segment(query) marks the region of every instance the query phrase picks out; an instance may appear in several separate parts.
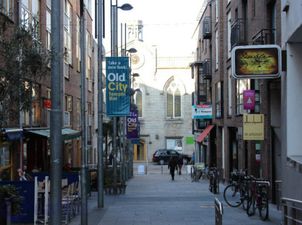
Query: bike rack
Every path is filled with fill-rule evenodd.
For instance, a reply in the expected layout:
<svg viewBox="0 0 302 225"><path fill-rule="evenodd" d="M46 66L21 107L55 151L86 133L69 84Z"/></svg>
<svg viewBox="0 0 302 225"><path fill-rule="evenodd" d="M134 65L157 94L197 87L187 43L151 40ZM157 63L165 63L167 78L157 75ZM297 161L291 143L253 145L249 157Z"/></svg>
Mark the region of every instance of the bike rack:
<svg viewBox="0 0 302 225"><path fill-rule="evenodd" d="M215 204L215 225L222 225L222 220L223 210L223 206L221 202L220 202L216 197L214 202Z"/></svg>

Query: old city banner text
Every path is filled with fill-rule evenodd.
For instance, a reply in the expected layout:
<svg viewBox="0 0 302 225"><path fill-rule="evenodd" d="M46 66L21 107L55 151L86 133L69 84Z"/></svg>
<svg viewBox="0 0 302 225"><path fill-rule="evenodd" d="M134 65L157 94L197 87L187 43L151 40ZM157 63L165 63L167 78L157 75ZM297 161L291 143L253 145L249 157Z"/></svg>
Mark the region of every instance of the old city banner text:
<svg viewBox="0 0 302 225"><path fill-rule="evenodd" d="M129 78L129 57L106 57L106 107L108 116L125 116L129 115L130 111Z"/></svg>

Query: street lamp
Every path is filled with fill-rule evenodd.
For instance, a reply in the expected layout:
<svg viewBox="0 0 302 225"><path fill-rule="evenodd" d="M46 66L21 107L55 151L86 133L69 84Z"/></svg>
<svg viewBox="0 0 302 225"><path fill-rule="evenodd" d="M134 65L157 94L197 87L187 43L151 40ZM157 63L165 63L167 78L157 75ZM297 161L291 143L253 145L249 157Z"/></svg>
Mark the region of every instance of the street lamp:
<svg viewBox="0 0 302 225"><path fill-rule="evenodd" d="M118 8L124 11L128 11L134 8L131 6L133 5L126 3L121 6L115 6Z"/></svg>
<svg viewBox="0 0 302 225"><path fill-rule="evenodd" d="M137 53L137 49L133 48L131 48L127 50L126 51L131 54L133 53Z"/></svg>
<svg viewBox="0 0 302 225"><path fill-rule="evenodd" d="M132 9L133 8L130 4L126 3L121 6L118 6L118 0L116 0L116 5L112 5L112 0L110 2L111 16L110 20L111 24L111 56L118 56L118 50L117 52L118 46L117 48L118 43L117 39L118 35L118 10L116 9L122 9L120 10L128 11ZM117 139L116 141L117 133L117 117L113 117L113 145L112 149L113 153L113 179L114 193L116 193L117 179L117 165L116 158Z"/></svg>

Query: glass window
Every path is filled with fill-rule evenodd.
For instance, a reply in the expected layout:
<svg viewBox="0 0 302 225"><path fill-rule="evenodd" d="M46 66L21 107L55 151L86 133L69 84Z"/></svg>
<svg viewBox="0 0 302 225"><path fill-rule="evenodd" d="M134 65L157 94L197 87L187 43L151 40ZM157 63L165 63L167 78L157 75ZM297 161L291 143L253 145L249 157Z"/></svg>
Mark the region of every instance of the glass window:
<svg viewBox="0 0 302 225"><path fill-rule="evenodd" d="M167 149L171 149L179 151L182 151L183 149L183 147L182 138L167 138L166 141L166 147ZM170 151L170 154L177 154L176 152L172 151Z"/></svg>
<svg viewBox="0 0 302 225"><path fill-rule="evenodd" d="M21 3L21 9L20 14L21 22L21 26L29 31L31 31L34 39L39 39L40 35L39 34L39 13L40 5L38 0L22 0Z"/></svg>
<svg viewBox="0 0 302 225"><path fill-rule="evenodd" d="M244 90L248 90L250 87L250 81L247 79L240 79L236 80L236 114L238 115L242 115L243 113L247 113L247 110L244 110L243 107L243 92Z"/></svg>
<svg viewBox="0 0 302 225"><path fill-rule="evenodd" d="M173 116L173 94L169 93L167 93L167 116L172 118Z"/></svg>
<svg viewBox="0 0 302 225"><path fill-rule="evenodd" d="M215 37L215 63L216 61L215 65L215 69L218 69L219 65L219 35L218 30L216 30L215 35L216 39Z"/></svg>
<svg viewBox="0 0 302 225"><path fill-rule="evenodd" d="M72 18L71 9L71 5L68 0L65 0L64 9L64 38L65 56L65 61L70 64L72 64L72 45L71 41L72 33L71 28Z"/></svg>
<svg viewBox="0 0 302 225"><path fill-rule="evenodd" d="M1 0L0 3L0 11L6 15L12 18L13 16L14 6L13 8L14 4L14 0Z"/></svg>
<svg viewBox="0 0 302 225"><path fill-rule="evenodd" d="M73 109L72 102L72 96L66 95L65 98L65 111L72 112L72 107Z"/></svg>
<svg viewBox="0 0 302 225"><path fill-rule="evenodd" d="M219 20L219 0L216 0L215 9L216 18L216 22L220 21Z"/></svg>
<svg viewBox="0 0 302 225"><path fill-rule="evenodd" d="M135 95L135 101L138 111L138 116L140 117L144 116L142 114L142 93L140 92L136 92Z"/></svg>
<svg viewBox="0 0 302 225"><path fill-rule="evenodd" d="M0 146L0 167L8 166L10 161L10 157L9 150L8 146L3 145L5 146Z"/></svg>
<svg viewBox="0 0 302 225"><path fill-rule="evenodd" d="M227 36L227 42L228 58L232 57L231 56L231 24L232 26L231 21L232 23L231 18L231 11L229 11L227 15L227 33L228 31Z"/></svg>
<svg viewBox="0 0 302 225"><path fill-rule="evenodd" d="M46 45L48 50L50 51L51 49L51 12L48 10L46 10Z"/></svg>
<svg viewBox="0 0 302 225"><path fill-rule="evenodd" d="M182 104L181 101L182 86L178 83L174 81L172 81L169 85L166 91L167 92L166 97L167 103L166 101L167 106L166 110L167 114L167 117L172 118L178 118L182 116L181 111Z"/></svg>
<svg viewBox="0 0 302 225"><path fill-rule="evenodd" d="M232 96L233 98L232 89L232 81L231 68L229 68L228 71L228 116L231 116L232 114Z"/></svg>
<svg viewBox="0 0 302 225"><path fill-rule="evenodd" d="M217 82L215 86L215 101L216 115L215 113L216 118L221 118L222 116L222 103L223 105L222 96L222 84L221 82Z"/></svg>

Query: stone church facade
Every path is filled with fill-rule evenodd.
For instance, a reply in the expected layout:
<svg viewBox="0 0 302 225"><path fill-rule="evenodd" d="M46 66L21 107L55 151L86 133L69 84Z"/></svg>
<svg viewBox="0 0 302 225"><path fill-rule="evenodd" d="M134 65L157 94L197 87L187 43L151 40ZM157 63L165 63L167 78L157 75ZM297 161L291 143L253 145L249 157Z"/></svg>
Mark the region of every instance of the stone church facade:
<svg viewBox="0 0 302 225"><path fill-rule="evenodd" d="M191 155L194 150L194 138L192 134L192 93L194 90L194 81L191 76L191 70L189 65L192 60L192 56L184 56L178 57L172 56L160 55L160 46L150 46L142 40L143 25L141 21L137 21L128 25L127 49L135 48L138 52L130 54L131 69L131 74L137 76L131 76L132 84L132 88L137 90L134 95L134 100L139 110L140 130L140 142L134 148L134 161L140 161L151 162L153 153L158 149L165 148L174 149L182 153Z"/></svg>

